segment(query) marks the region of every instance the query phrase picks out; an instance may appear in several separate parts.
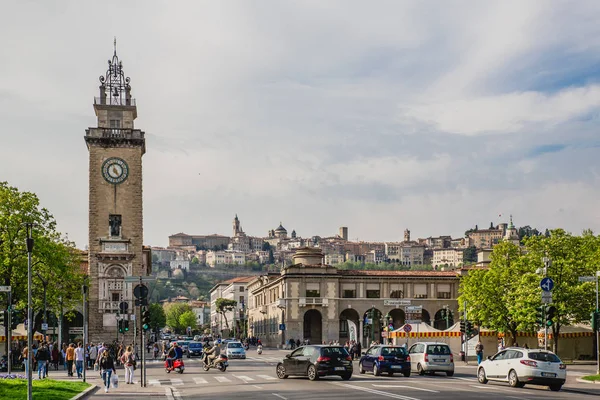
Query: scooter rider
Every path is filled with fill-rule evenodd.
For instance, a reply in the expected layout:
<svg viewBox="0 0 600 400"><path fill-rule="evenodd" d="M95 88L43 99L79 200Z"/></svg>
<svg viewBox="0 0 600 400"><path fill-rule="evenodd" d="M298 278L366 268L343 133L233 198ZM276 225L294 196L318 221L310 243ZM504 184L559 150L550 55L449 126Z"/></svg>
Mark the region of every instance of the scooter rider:
<svg viewBox="0 0 600 400"><path fill-rule="evenodd" d="M177 347L178 347L176 342L173 342L167 354L168 367L171 369L173 368L173 360L174 360L179 357L177 357Z"/></svg>
<svg viewBox="0 0 600 400"><path fill-rule="evenodd" d="M205 353L204 357L204 361L205 365L209 365L213 363L213 362L220 354L220 346L216 343L214 341L212 346L211 347L210 342L208 347L209 348L205 347L204 352Z"/></svg>

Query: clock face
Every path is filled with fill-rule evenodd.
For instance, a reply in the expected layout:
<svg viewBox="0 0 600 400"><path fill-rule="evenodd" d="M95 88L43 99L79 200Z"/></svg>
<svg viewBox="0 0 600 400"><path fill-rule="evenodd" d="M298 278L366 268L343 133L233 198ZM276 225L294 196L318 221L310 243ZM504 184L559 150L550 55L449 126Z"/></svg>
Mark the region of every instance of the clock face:
<svg viewBox="0 0 600 400"><path fill-rule="evenodd" d="M123 182L127 179L128 175L128 167L127 163L123 160L119 158L114 157L106 159L102 166L102 173L105 180L110 183L115 184L119 184Z"/></svg>

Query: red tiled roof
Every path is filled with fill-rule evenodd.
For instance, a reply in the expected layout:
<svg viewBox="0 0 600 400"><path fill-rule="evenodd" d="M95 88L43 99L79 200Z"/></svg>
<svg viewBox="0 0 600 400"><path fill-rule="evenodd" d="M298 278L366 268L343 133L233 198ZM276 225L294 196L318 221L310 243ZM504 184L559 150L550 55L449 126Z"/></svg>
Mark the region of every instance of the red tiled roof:
<svg viewBox="0 0 600 400"><path fill-rule="evenodd" d="M247 276L245 277L237 277L224 282L222 282L222 284L241 283L247 283L257 277L258 276Z"/></svg>

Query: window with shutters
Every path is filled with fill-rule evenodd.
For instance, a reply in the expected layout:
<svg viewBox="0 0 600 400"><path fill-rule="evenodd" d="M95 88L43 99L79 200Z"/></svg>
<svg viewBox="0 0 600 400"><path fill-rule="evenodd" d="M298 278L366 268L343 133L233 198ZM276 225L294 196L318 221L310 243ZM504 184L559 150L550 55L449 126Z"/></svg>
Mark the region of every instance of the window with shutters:
<svg viewBox="0 0 600 400"><path fill-rule="evenodd" d="M378 284L367 284L366 293L366 297L369 298L380 298L380 285Z"/></svg>
<svg viewBox="0 0 600 400"><path fill-rule="evenodd" d="M438 284L436 288L437 292L436 298L440 299L450 299L451 297L451 285L449 284Z"/></svg>
<svg viewBox="0 0 600 400"><path fill-rule="evenodd" d="M390 287L390 295L389 297L393 299L399 299L404 298L404 294L403 285L401 284L391 284Z"/></svg>
<svg viewBox="0 0 600 400"><path fill-rule="evenodd" d="M428 298L427 291L427 285L425 284L415 284L414 287L414 298L417 299L417 298L421 299Z"/></svg>
<svg viewBox="0 0 600 400"><path fill-rule="evenodd" d="M342 298L356 298L356 285L354 284L342 284Z"/></svg>
<svg viewBox="0 0 600 400"><path fill-rule="evenodd" d="M320 284L318 283L307 283L306 286L306 297L320 297Z"/></svg>

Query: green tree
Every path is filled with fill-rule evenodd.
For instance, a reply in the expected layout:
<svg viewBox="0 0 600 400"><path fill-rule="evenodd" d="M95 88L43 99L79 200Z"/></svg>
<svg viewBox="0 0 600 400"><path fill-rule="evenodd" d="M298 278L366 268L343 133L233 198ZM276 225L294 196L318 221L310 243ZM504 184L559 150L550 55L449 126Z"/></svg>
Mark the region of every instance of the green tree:
<svg viewBox="0 0 600 400"><path fill-rule="evenodd" d="M182 333L185 329L185 327L181 325L180 320L181 315L188 311L191 311L191 307L187 304L181 303L172 303L165 306L166 324L171 328L177 333Z"/></svg>
<svg viewBox="0 0 600 400"><path fill-rule="evenodd" d="M190 310L185 312L179 316L179 322L181 327L185 330L189 327L194 331L197 327L197 319L196 314L192 311Z"/></svg>
<svg viewBox="0 0 600 400"><path fill-rule="evenodd" d="M218 298L215 303L215 306L217 313L221 314L224 318L227 330L230 330L229 326L226 313L229 311L233 311L237 304L237 301L223 298Z"/></svg>
<svg viewBox="0 0 600 400"><path fill-rule="evenodd" d="M150 326L153 330L157 330L163 328L167 325L167 321L165 311L161 305L157 303L150 304L148 309L150 314Z"/></svg>
<svg viewBox="0 0 600 400"><path fill-rule="evenodd" d="M191 264L199 264L199 260L197 256L194 256L191 261Z"/></svg>
<svg viewBox="0 0 600 400"><path fill-rule="evenodd" d="M466 264L476 263L477 261L477 248L474 246L469 246L464 250L463 255L463 263Z"/></svg>
<svg viewBox="0 0 600 400"><path fill-rule="evenodd" d="M262 251L267 251L271 250L271 246L269 242L263 242L262 247Z"/></svg>
<svg viewBox="0 0 600 400"><path fill-rule="evenodd" d="M270 247L269 249L268 262L268 264L274 264L275 262L273 251Z"/></svg>

